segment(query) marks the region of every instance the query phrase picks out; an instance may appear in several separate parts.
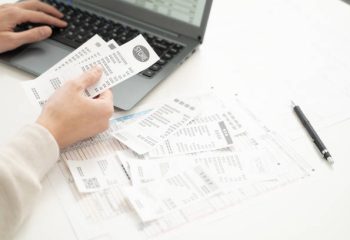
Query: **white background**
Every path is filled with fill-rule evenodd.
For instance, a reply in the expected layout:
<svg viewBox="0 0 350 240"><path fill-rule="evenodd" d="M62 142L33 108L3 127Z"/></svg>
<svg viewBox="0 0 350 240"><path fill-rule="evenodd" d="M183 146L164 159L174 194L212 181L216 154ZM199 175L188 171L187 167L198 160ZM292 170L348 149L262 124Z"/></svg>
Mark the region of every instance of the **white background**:
<svg viewBox="0 0 350 240"><path fill-rule="evenodd" d="M170 77L140 103L147 104L180 94L206 90L213 88L220 92L243 93L251 96L251 101L259 101L259 93L270 102L278 102L286 99L274 99L275 95L282 96L287 86L303 88L293 83L303 80L312 81L317 93L320 79L324 79L326 75L345 86L350 78L350 6L336 0L290 0L286 1L272 0L241 0L231 1L215 0L204 43L200 50ZM305 133L293 141L293 145L302 156L317 169L314 176L247 201L232 209L230 216L172 237L176 239L277 239L350 239L350 165L348 136L350 132L350 121L347 120L319 130L336 163L332 169L320 157L314 146ZM3 144L25 124L35 121L36 117L18 82L33 79L30 75L7 66L0 64L0 108L2 112L0 119L0 143ZM43 191L32 213L16 237L19 240L50 239L74 239L74 234L52 190L44 183ZM266 115L274 116L273 105L266 105ZM343 104L350 108L350 101ZM128 239L128 236L120 236L120 239Z"/></svg>

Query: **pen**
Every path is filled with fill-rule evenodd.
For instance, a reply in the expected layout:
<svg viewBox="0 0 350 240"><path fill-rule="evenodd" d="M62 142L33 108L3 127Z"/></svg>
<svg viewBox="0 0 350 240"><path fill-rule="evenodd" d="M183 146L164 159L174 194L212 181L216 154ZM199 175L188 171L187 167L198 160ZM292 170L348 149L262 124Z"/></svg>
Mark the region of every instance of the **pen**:
<svg viewBox="0 0 350 240"><path fill-rule="evenodd" d="M304 127L305 128L315 144L325 159L331 164L335 163L334 162L329 152L320 138L317 133L314 129L309 121L304 114L299 106L297 106L292 100L292 103L293 109L300 121Z"/></svg>

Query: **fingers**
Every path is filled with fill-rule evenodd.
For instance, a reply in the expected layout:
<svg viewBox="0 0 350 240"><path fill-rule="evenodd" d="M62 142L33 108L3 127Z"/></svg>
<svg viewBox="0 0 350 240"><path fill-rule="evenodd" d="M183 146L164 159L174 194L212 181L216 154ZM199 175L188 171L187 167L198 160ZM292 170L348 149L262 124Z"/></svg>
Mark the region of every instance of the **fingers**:
<svg viewBox="0 0 350 240"><path fill-rule="evenodd" d="M11 6L14 4L8 3L0 5L0 9L6 8Z"/></svg>
<svg viewBox="0 0 350 240"><path fill-rule="evenodd" d="M94 99L95 104L97 104L101 112L101 115L105 116L109 119L112 115L114 111L113 100L113 96L112 91L108 89L105 92L101 93L97 99Z"/></svg>
<svg viewBox="0 0 350 240"><path fill-rule="evenodd" d="M106 101L113 102L113 96L112 91L108 89L109 90L104 91L106 92L101 93L97 99L103 100Z"/></svg>
<svg viewBox="0 0 350 240"><path fill-rule="evenodd" d="M66 27L67 25L67 23L57 18L46 14L42 12L39 12L31 10L21 9L20 13L19 11L18 14L18 20L17 24L22 23L28 22L37 23L41 23L51 25L58 27Z"/></svg>
<svg viewBox="0 0 350 240"><path fill-rule="evenodd" d="M78 88L78 90L84 90L95 83L99 81L102 75L102 71L101 67L95 67L90 70L86 72L81 76L77 79L72 81L76 81Z"/></svg>
<svg viewBox="0 0 350 240"><path fill-rule="evenodd" d="M19 3L18 2L17 6L28 10L40 11L56 17L58 18L62 18L63 16L63 14L55 8L54 7L40 1L24 1Z"/></svg>
<svg viewBox="0 0 350 240"><path fill-rule="evenodd" d="M52 33L52 31L50 27L45 26L41 27L37 27L26 31L20 32L8 32L3 36L6 37L8 43L10 44L8 49L6 50L11 50L16 48L25 44L36 42L43 40L49 37Z"/></svg>

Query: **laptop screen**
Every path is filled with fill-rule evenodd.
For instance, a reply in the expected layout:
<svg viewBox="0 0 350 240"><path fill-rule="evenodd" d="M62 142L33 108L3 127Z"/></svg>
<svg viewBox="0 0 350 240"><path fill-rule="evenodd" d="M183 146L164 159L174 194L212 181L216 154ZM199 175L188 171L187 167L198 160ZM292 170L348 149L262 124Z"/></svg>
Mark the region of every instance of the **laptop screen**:
<svg viewBox="0 0 350 240"><path fill-rule="evenodd" d="M159 28L178 35L182 35L202 41L205 31L211 7L213 0L75 0L76 4L88 5L101 9L105 9L122 17L125 17L154 27Z"/></svg>
<svg viewBox="0 0 350 240"><path fill-rule="evenodd" d="M204 12L206 1L204 0L176 0L172 1L162 0L116 0L118 1L122 1L136 6L168 17L199 27L201 24L202 16Z"/></svg>

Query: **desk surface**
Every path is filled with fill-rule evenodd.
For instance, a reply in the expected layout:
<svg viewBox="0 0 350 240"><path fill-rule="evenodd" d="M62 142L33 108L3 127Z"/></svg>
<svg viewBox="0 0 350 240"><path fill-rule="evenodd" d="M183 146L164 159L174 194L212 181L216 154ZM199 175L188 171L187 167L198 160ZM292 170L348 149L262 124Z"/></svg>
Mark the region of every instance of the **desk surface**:
<svg viewBox="0 0 350 240"><path fill-rule="evenodd" d="M291 84L294 79L313 79L317 92L317 81L329 73L337 80L346 82L350 77L350 33L349 29L350 17L350 7L341 1L331 0L292 0L286 1L270 0L262 1L258 0L226 1L218 0L214 2L205 42L201 49L153 92L143 100L141 104L151 103L170 96L177 96L178 92L185 93L207 90L213 87L219 92L227 91L250 94L253 101L258 92L266 92L267 98L272 91L285 91L285 85ZM200 228L193 228L177 236L172 236L173 239L261 239L350 239L350 175L348 171L350 164L347 137L350 130L350 121L346 120L323 129L320 132L335 159L334 168L330 168L320 157L310 141L305 135L293 141L293 145L300 154L317 169L316 174L312 177L249 200L233 208L230 216L218 220ZM52 189L44 182L43 190L33 212L16 237L19 240L50 239L75 239L73 231ZM33 77L5 65L0 64L2 86L0 90L0 108L4 110L1 119L0 143L4 143L23 125L35 120L37 113L33 112L18 83ZM121 240L129 236L120 236ZM350 100L346 105L350 107Z"/></svg>

